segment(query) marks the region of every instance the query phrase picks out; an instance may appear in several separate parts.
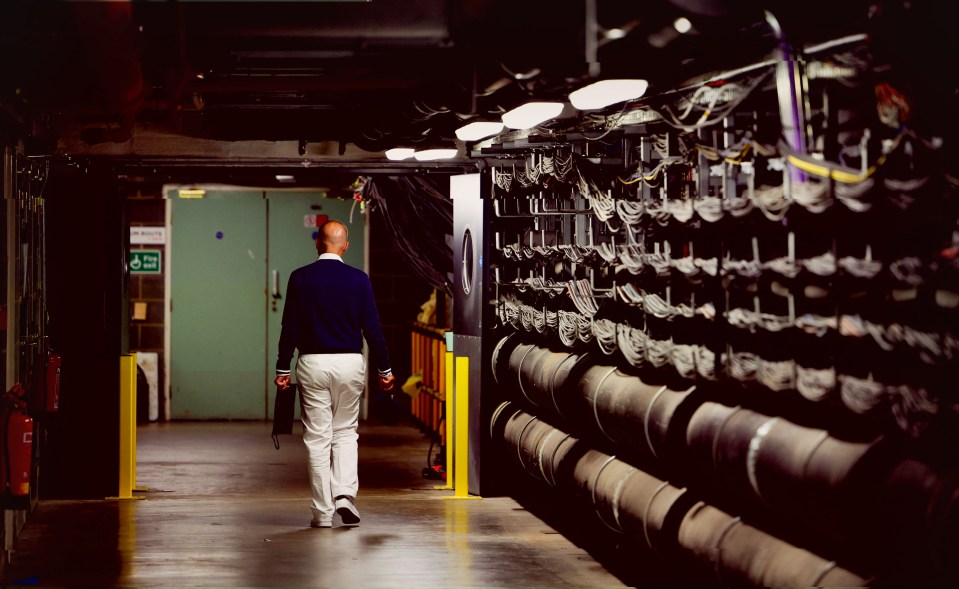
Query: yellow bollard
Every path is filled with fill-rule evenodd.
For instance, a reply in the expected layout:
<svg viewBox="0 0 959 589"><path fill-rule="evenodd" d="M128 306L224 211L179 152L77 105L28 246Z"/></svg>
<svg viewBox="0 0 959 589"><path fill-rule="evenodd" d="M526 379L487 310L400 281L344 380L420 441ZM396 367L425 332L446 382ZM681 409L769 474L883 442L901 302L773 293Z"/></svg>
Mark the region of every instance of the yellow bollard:
<svg viewBox="0 0 959 589"><path fill-rule="evenodd" d="M446 499L478 500L482 497L469 495L468 486L468 453L469 381L469 357L455 357L455 363L454 378L455 382L454 397L455 426L453 436L455 440L454 459L455 468L454 473L454 495L442 497Z"/></svg>
<svg viewBox="0 0 959 589"><path fill-rule="evenodd" d="M131 495L134 490L141 491L148 489L135 487L136 475L136 373L137 359L135 354L120 356L120 394L119 405L120 411L119 480L119 492L117 497L111 497L107 499L143 499L143 497Z"/></svg>

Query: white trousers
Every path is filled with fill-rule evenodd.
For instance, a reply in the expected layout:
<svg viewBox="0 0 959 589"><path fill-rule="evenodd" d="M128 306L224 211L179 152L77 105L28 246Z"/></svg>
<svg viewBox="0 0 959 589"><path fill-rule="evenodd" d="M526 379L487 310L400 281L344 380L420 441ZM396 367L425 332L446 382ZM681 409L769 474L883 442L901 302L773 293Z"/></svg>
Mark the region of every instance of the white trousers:
<svg viewBox="0 0 959 589"><path fill-rule="evenodd" d="M334 498L343 495L355 498L358 488L358 435L357 431L360 400L365 384L366 367L362 354L308 354L299 356L295 372L300 395L303 438L308 453L309 475L312 491L311 507L314 519L320 522L331 522L334 511Z"/></svg>

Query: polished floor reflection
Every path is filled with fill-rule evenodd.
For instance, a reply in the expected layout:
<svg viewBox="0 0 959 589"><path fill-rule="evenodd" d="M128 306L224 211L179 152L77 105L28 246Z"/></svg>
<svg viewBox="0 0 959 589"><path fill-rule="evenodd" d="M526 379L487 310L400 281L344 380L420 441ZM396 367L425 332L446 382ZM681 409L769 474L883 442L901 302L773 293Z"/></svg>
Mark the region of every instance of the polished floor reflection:
<svg viewBox="0 0 959 589"><path fill-rule="evenodd" d="M310 529L305 450L298 434L282 437L279 451L272 446L269 422L179 422L139 427L137 484L150 490L136 493L146 499L119 501L42 501L31 516L3 576L3 585L80 586L250 587L271 586L298 587L612 587L625 585L582 548L509 497L488 497L478 501L444 500L452 492L434 489L435 482L422 479L429 439L409 425L362 424L360 442L360 494L356 502L364 520L359 528Z"/></svg>

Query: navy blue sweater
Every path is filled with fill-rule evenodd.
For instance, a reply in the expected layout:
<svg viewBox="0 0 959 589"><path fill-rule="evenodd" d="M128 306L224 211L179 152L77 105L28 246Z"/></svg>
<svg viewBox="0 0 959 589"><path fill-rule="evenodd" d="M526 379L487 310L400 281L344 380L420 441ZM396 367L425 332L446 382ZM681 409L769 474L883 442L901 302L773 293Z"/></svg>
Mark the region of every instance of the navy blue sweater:
<svg viewBox="0 0 959 589"><path fill-rule="evenodd" d="M390 362L369 278L364 272L336 259L321 259L297 269L290 275L284 307L276 370L277 374L288 374L295 349L301 354L330 353L361 353L364 336L370 349L371 361L381 374L390 374Z"/></svg>

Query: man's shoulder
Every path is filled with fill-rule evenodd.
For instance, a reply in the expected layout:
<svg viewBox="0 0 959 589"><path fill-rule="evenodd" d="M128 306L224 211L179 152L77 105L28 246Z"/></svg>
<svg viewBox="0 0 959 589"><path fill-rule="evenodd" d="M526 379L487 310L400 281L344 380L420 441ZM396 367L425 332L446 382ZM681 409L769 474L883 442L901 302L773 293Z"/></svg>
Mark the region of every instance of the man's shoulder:
<svg viewBox="0 0 959 589"><path fill-rule="evenodd" d="M293 275L302 274L321 274L334 273L343 276L367 277L366 273L362 270L340 261L328 259L318 260L300 267L293 271Z"/></svg>

